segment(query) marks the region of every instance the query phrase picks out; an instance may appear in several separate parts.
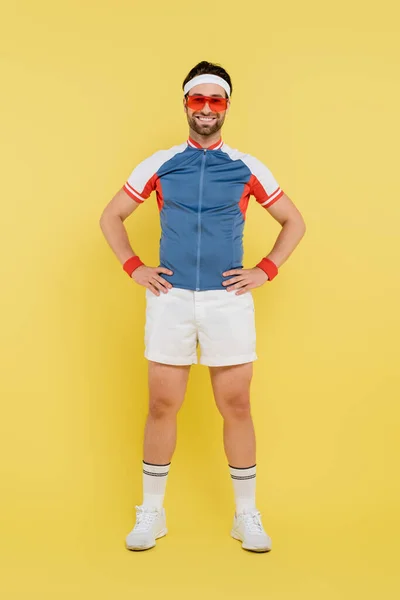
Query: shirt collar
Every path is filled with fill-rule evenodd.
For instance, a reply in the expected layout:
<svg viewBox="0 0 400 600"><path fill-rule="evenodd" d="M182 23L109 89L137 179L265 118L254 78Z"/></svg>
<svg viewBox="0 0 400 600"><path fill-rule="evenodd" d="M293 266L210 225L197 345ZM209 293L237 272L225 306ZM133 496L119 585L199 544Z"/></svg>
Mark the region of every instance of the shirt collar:
<svg viewBox="0 0 400 600"><path fill-rule="evenodd" d="M200 149L204 149L200 144L189 136L187 143L189 146ZM219 140L207 148L207 150L216 150L221 148L223 144L222 138L219 139Z"/></svg>

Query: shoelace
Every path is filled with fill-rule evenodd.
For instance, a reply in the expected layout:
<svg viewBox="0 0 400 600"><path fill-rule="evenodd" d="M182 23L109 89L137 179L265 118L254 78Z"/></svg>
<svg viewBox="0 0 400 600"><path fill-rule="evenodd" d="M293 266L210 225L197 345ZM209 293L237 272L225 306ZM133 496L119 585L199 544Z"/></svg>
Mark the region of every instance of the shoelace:
<svg viewBox="0 0 400 600"><path fill-rule="evenodd" d="M151 527L158 515L157 511L148 510L138 506L136 506L137 514L137 521L134 528L135 532L142 531L148 531Z"/></svg>
<svg viewBox="0 0 400 600"><path fill-rule="evenodd" d="M246 528L248 529L249 533L256 534L264 534L262 524L260 518L260 512L256 512L254 513L244 513L242 517Z"/></svg>

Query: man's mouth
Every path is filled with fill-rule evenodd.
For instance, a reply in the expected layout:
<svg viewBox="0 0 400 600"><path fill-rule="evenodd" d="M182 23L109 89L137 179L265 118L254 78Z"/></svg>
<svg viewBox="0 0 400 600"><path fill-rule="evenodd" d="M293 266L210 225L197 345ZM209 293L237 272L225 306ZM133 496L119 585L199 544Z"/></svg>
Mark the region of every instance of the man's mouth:
<svg viewBox="0 0 400 600"><path fill-rule="evenodd" d="M211 123L215 121L217 119L214 117L208 117L196 116L195 118L201 122L202 123L210 124Z"/></svg>

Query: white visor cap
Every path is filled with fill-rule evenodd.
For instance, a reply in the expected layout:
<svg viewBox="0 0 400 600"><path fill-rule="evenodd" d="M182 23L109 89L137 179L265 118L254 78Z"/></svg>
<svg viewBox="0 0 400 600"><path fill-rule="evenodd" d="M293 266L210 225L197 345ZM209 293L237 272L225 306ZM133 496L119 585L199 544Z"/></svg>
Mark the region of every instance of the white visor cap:
<svg viewBox="0 0 400 600"><path fill-rule="evenodd" d="M183 90L185 95L195 86L200 84L207 83L214 83L220 85L227 93L228 97L230 97L231 90L229 84L222 78L216 75L208 74L204 74L195 77L186 83Z"/></svg>

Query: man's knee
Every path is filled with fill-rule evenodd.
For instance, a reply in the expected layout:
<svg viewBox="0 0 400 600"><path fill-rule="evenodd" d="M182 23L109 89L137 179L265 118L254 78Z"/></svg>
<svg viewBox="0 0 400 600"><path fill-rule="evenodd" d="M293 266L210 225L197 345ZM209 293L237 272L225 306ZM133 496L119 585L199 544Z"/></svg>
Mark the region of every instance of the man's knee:
<svg viewBox="0 0 400 600"><path fill-rule="evenodd" d="M160 419L175 415L178 411L184 400L190 367L188 366L175 366L149 361L149 414L156 419Z"/></svg>
<svg viewBox="0 0 400 600"><path fill-rule="evenodd" d="M226 398L219 402L219 409L223 417L232 419L243 420L248 418L251 412L249 393L237 393Z"/></svg>
<svg viewBox="0 0 400 600"><path fill-rule="evenodd" d="M154 419L160 419L168 417L173 416L178 412L180 404L177 400L168 396L162 394L158 394L150 398L149 405L149 412L150 416Z"/></svg>

